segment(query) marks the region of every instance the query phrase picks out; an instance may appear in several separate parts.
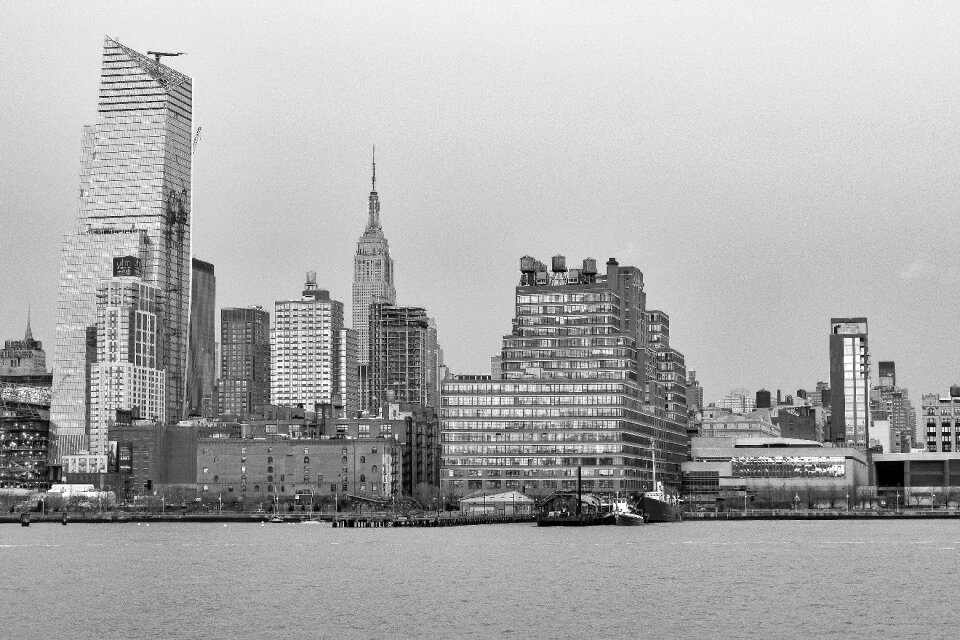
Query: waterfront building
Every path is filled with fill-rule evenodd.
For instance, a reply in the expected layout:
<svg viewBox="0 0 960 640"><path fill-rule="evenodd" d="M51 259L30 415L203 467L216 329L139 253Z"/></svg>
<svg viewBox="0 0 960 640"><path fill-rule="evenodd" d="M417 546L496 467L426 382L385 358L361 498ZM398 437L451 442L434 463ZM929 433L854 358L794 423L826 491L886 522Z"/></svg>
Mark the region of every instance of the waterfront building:
<svg viewBox="0 0 960 640"><path fill-rule="evenodd" d="M862 317L850 318L832 318L829 342L831 403L831 442L866 449L869 443L869 400L870 376L867 319Z"/></svg>
<svg viewBox="0 0 960 640"><path fill-rule="evenodd" d="M49 406L0 397L0 488L43 489L49 488L50 482L47 463L49 451Z"/></svg>
<svg viewBox="0 0 960 640"><path fill-rule="evenodd" d="M382 406L378 417L340 418L325 421L322 431L327 437L361 439L375 437L395 439L399 445L402 458L402 469L398 491L405 495L412 496L424 504L435 500L439 497L440 457L440 433L438 417L435 409L417 404L385 402Z"/></svg>
<svg viewBox="0 0 960 640"><path fill-rule="evenodd" d="M191 301L187 374L186 397L183 416L213 416L215 404L214 391L216 379L216 338L215 301L216 285L214 264L192 258Z"/></svg>
<svg viewBox="0 0 960 640"><path fill-rule="evenodd" d="M354 262L354 276L352 294L352 326L358 335L359 363L361 370L361 392L365 401L370 397L366 370L370 356L370 305L375 302L396 304L396 293L394 285L394 265L390 255L388 242L383 232L380 219L380 205L376 185L376 168L374 155L372 178L372 188L368 198L368 218L365 230L358 241Z"/></svg>
<svg viewBox="0 0 960 640"><path fill-rule="evenodd" d="M256 501L269 502L275 498L287 503L296 497L309 496L308 503L315 497L357 497L375 500L385 500L399 494L402 462L400 446L394 438L376 435L366 438L333 437L328 439L284 438L277 434L269 434L262 438L200 438L197 445L196 470L198 496L204 501L216 503L220 499L226 504L240 503L251 507Z"/></svg>
<svg viewBox="0 0 960 640"><path fill-rule="evenodd" d="M867 460L864 451L853 447L825 447L823 443L804 440L777 438L693 438L691 442L691 459L683 464L683 498L691 505L715 506L722 503L726 508L740 509L750 502L750 496L762 498L760 506L791 507L825 506L854 505L859 487L867 485L869 473Z"/></svg>
<svg viewBox="0 0 960 640"><path fill-rule="evenodd" d="M87 450L79 453L108 457L109 430L119 411L131 411L139 417L161 422L166 420L165 371L160 360L160 332L159 301L161 294L157 287L142 281L142 264L137 257L116 257L112 278L101 281L97 291L97 308L95 329L96 359L90 366L90 424Z"/></svg>
<svg viewBox="0 0 960 640"><path fill-rule="evenodd" d="M368 363L370 397L367 403L368 410L375 411L387 401L437 408L439 404L439 351L435 324L422 307L400 307L375 301L370 306L370 355Z"/></svg>
<svg viewBox="0 0 960 640"><path fill-rule="evenodd" d="M918 441L924 444L927 452L960 452L960 385L952 385L948 396L941 396L937 394L923 394L922 399L922 410L924 429L922 434L924 438Z"/></svg>
<svg viewBox="0 0 960 640"><path fill-rule="evenodd" d="M13 383L21 385L51 386L51 376L46 369L46 355L41 341L35 340L32 333L29 312L23 340L5 340L3 348L0 352L0 381Z"/></svg>
<svg viewBox="0 0 960 640"><path fill-rule="evenodd" d="M83 128L78 220L75 229L64 237L61 250L51 428L55 443L55 457L85 450L89 447L91 371L97 353L96 336L97 291L102 281L110 278L114 257L133 256L142 261L143 282L157 292L158 343L156 356L166 380L165 416L176 421L183 410L187 356L191 278L191 178L192 84L190 78L107 37L104 42L97 123Z"/></svg>
<svg viewBox="0 0 960 640"><path fill-rule="evenodd" d="M241 416L257 412L270 401L270 313L257 306L241 308L221 308L221 372L218 384L219 414L233 414Z"/></svg>
<svg viewBox="0 0 960 640"><path fill-rule="evenodd" d="M357 368L356 342L352 329L344 331L343 302L331 299L329 292L317 286L316 272L307 272L306 284L301 299L276 301L273 325L270 334L271 371L270 375L271 403L284 406L301 406L311 411L321 406L334 407L340 414L353 415L358 411L359 390L357 386L357 377L349 373Z"/></svg>
<svg viewBox="0 0 960 640"><path fill-rule="evenodd" d="M954 451L936 451L874 454L872 457L876 480L877 492L886 497L888 507L894 507L894 499L899 507L936 503L942 505L951 499L956 507L960 505L960 452Z"/></svg>
<svg viewBox="0 0 960 640"><path fill-rule="evenodd" d="M741 414L750 412L757 408L754 394L745 388L733 389L722 398L719 402L719 407L729 409L733 412Z"/></svg>
<svg viewBox="0 0 960 640"><path fill-rule="evenodd" d="M649 400L659 393L647 341L646 300L642 272L633 267L622 267L611 257L604 273L598 273L595 260L587 259L581 268L567 270L564 257L555 256L549 274L544 264L528 256L521 259L521 280L516 289L516 310L512 333L503 337L502 379L494 380L487 376L464 376L446 380L442 386L442 489L445 496L517 490L530 495L546 495L558 489L575 489L578 466L582 469L584 490L610 495L654 489L654 463L657 479L676 489L679 485L679 465L686 453L686 424L670 419L663 405Z"/></svg>

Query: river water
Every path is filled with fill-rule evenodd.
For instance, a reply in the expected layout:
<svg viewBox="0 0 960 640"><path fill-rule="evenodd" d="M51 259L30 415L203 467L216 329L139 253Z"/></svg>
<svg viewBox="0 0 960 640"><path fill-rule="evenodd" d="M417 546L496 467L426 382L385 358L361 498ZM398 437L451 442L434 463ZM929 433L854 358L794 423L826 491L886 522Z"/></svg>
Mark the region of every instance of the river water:
<svg viewBox="0 0 960 640"><path fill-rule="evenodd" d="M488 638L957 638L960 615L960 527L951 521L689 522L632 527L538 528L528 524L471 526L436 529L334 529L326 525L272 524L69 524L0 525L0 638Z"/></svg>

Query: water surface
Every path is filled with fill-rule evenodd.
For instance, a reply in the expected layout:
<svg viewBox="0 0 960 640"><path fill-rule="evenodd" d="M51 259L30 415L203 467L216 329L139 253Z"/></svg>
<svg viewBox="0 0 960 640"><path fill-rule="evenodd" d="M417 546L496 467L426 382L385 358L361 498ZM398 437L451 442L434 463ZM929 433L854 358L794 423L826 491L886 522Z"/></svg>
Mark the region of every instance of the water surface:
<svg viewBox="0 0 960 640"><path fill-rule="evenodd" d="M69 524L0 525L0 638L380 638L411 637L620 638L958 638L956 592L960 562L960 527L951 521L796 521L688 522L637 527L539 528L528 524L457 527L437 529L334 529L324 525L167 523Z"/></svg>

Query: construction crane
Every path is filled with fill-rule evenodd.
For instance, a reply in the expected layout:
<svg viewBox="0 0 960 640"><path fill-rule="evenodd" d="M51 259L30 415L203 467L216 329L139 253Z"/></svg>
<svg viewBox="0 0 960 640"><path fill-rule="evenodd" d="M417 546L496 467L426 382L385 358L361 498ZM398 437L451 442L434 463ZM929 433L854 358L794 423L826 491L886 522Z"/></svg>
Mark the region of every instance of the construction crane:
<svg viewBox="0 0 960 640"><path fill-rule="evenodd" d="M157 64L160 64L160 57L174 57L184 55L187 53L183 52L166 52L152 51L148 51L147 54L149 55L153 55Z"/></svg>

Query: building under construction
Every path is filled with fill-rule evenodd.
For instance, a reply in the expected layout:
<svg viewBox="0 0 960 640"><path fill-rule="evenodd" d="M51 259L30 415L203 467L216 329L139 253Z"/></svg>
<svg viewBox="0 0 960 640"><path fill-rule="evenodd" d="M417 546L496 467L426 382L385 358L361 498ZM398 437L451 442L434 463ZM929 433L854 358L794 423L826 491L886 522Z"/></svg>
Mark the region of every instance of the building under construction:
<svg viewBox="0 0 960 640"><path fill-rule="evenodd" d="M370 378L368 406L371 412L377 411L386 401L437 408L439 404L438 370L441 363L437 339L437 331L432 319L428 317L425 309L418 307L400 307L385 303L373 303L370 309L370 343L369 364Z"/></svg>

